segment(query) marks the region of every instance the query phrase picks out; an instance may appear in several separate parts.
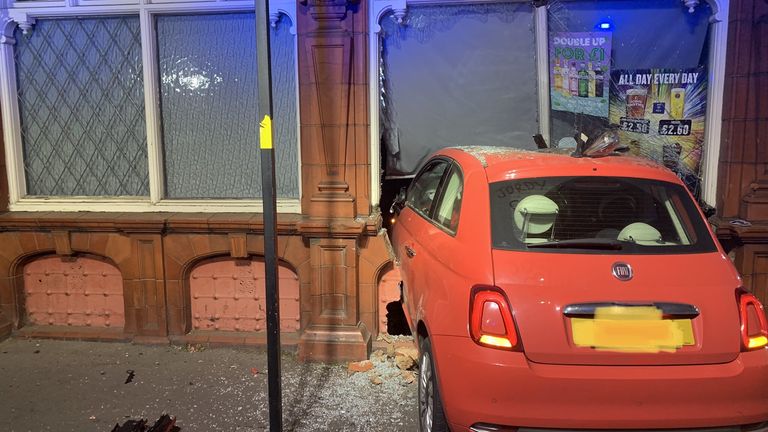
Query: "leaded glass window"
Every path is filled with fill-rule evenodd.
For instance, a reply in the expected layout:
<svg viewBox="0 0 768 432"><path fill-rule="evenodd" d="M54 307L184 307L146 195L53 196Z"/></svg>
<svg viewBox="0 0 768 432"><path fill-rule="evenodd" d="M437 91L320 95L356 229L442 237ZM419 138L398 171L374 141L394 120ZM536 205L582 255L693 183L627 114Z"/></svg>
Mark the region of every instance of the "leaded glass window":
<svg viewBox="0 0 768 432"><path fill-rule="evenodd" d="M33 196L147 196L149 188L139 17L134 16L52 19L38 20L33 31L26 35L17 30L16 64L27 194Z"/></svg>

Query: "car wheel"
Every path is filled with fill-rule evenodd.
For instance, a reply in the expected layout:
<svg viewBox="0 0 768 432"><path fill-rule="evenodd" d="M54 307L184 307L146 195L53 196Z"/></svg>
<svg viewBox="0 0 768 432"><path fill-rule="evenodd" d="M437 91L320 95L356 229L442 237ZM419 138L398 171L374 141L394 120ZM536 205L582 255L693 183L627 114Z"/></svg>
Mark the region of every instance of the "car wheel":
<svg viewBox="0 0 768 432"><path fill-rule="evenodd" d="M437 382L436 372L429 338L424 338L420 345L419 375L418 398L418 402L419 424L421 432L448 432L448 428L444 413Z"/></svg>

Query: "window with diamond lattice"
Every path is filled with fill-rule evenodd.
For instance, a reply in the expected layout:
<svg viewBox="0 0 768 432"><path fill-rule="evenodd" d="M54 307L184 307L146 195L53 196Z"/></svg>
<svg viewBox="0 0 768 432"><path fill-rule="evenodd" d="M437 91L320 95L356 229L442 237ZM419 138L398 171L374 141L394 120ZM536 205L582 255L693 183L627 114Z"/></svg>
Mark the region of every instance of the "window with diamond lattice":
<svg viewBox="0 0 768 432"><path fill-rule="evenodd" d="M27 196L148 196L149 186L139 19L136 15L104 18L39 19L30 34L24 35L17 29L16 63Z"/></svg>

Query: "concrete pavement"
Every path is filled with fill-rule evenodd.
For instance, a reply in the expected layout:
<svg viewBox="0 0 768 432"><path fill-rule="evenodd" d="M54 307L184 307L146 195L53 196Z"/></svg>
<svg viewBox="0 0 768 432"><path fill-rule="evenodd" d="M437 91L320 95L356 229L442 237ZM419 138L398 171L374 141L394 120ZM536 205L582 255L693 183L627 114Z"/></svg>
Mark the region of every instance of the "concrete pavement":
<svg viewBox="0 0 768 432"><path fill-rule="evenodd" d="M147 418L151 424L164 413L175 416L182 431L263 431L268 429L266 348L209 348L202 346L152 346L117 343L16 339L10 339L0 343L0 431L86 431L109 432L116 423L130 419ZM286 352L282 356L284 431L413 431L417 429L416 383L405 383L396 367L382 362L376 368L383 384L372 384L370 372L348 375L346 364L310 364L298 362L294 353ZM129 371L134 371L128 383Z"/></svg>

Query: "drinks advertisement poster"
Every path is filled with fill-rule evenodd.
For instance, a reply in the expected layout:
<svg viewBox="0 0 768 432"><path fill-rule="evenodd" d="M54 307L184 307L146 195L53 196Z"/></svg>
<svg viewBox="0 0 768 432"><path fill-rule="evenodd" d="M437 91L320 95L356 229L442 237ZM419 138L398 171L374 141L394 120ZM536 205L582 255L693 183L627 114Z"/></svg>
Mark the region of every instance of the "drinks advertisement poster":
<svg viewBox="0 0 768 432"><path fill-rule="evenodd" d="M707 89L707 73L704 67L681 69L616 70L611 73L610 105L610 123L619 127L622 142L628 143L631 152L657 161L678 174L693 191L697 191L703 147Z"/></svg>
<svg viewBox="0 0 768 432"><path fill-rule="evenodd" d="M609 114L609 100L608 96L610 72L611 32L553 32L549 38L550 64L550 84L551 106L553 110L584 114L608 119Z"/></svg>

